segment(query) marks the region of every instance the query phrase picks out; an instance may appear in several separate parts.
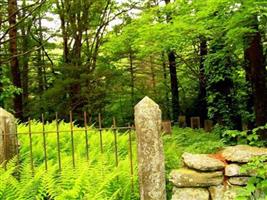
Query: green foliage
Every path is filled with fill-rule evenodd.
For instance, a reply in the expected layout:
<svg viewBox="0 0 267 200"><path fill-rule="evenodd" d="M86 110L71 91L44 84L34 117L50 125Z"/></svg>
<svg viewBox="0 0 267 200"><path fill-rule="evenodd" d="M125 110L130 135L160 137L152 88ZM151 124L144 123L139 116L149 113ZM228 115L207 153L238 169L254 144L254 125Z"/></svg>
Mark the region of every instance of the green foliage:
<svg viewBox="0 0 267 200"><path fill-rule="evenodd" d="M267 167L266 163L267 157L265 156L261 156L253 159L248 163L241 168L241 172L252 173L256 175L250 178L249 179L246 187L242 188L238 194L237 200L247 200L253 198L253 199L262 200L266 200L267 194Z"/></svg>
<svg viewBox="0 0 267 200"><path fill-rule="evenodd" d="M104 153L100 154L99 132L92 128L89 129L88 137L90 146L89 151L90 161L86 161L85 135L81 128L75 125L75 130L81 130L74 133L75 158L76 166L74 170L72 166L70 131L70 124L62 122L60 124L60 139L62 170L60 173L58 169L57 147L56 132L56 124L54 122L45 125L46 131L52 131L46 134L47 144L48 170L45 172L44 159L43 139L41 134L33 134L32 138L33 144L34 174L32 174L29 153L29 136L21 134L19 139L21 144L20 155L21 162L19 167L14 167L17 161L15 157L9 164L6 172L2 167L0 177L1 181L0 190L0 199L59 199L88 199L103 200L138 199L138 195L136 164L136 156L134 150L134 170L135 174L133 178L135 189L131 193L131 185L130 166L128 150L128 133L118 133L118 144L119 166L115 168L114 137L112 131L103 131L103 145ZM32 122L32 131L42 131L42 123ZM28 126L22 123L19 127L19 132L24 133L28 132ZM136 149L134 144L133 148Z"/></svg>
<svg viewBox="0 0 267 200"><path fill-rule="evenodd" d="M6 67L2 67L2 69L0 69L0 84L1 88L0 97L0 106L5 107L3 106L7 106L3 104L8 104L10 99L12 99L13 98L15 94L19 94L23 91L19 88L17 88L11 84L11 81L7 75L8 71Z"/></svg>
<svg viewBox="0 0 267 200"><path fill-rule="evenodd" d="M233 130L225 130L222 135L224 142L229 145L243 144L247 144L253 146L260 146L260 147L265 145L264 141L261 140L259 136L259 131L267 129L267 123L265 126L261 126L253 129L254 130L249 131L247 130L243 131Z"/></svg>
<svg viewBox="0 0 267 200"><path fill-rule="evenodd" d="M119 166L115 168L114 139L113 132L109 130L103 132L103 154L100 153L100 149L99 132L91 126L88 131L89 147L89 161L86 160L85 137L83 129L77 126L74 127L75 130L81 130L74 133L75 160L76 165L75 169L72 167L70 127L70 123L60 122L60 142L62 169L60 173L58 169L58 161L56 133L56 123L46 123L45 130L50 132L46 134L48 166L48 170L45 172L43 141L42 134L32 134L34 166L34 173L32 173L29 153L29 137L27 133L29 128L25 123L19 125L20 157L20 164L18 167L16 157L9 162L6 170L0 167L0 199L5 199L9 200L18 199L70 199L119 200L139 199L137 171L136 149L135 134L132 134L133 138L133 152L134 174L133 178L134 188L134 192L131 192L131 181L130 170L128 133L118 132L118 144ZM168 135L163 136L165 156L166 177L172 169L181 167L181 156L183 152L202 153L213 153L223 146L223 144L217 135L205 133L202 129L196 130L188 128L183 129L174 127L172 136ZM32 121L32 132L42 132L42 124L36 121ZM168 195L170 198L172 186L167 180L167 185Z"/></svg>

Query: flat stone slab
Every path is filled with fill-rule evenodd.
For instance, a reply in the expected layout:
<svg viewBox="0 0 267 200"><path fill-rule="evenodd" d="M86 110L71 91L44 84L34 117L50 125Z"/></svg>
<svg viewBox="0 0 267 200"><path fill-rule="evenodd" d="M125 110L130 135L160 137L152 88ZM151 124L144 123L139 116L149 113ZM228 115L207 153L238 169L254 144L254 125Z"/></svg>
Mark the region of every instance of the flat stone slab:
<svg viewBox="0 0 267 200"><path fill-rule="evenodd" d="M231 177L240 176L255 176L258 174L252 171L245 172L241 172L242 165L234 164L230 164L226 166L225 169L225 176Z"/></svg>
<svg viewBox="0 0 267 200"><path fill-rule="evenodd" d="M234 146L226 147L222 152L223 157L228 161L242 163L246 163L250 161L253 157L267 155L267 148L263 148L253 147L246 145L236 145L238 146Z"/></svg>
<svg viewBox="0 0 267 200"><path fill-rule="evenodd" d="M236 196L237 198L238 190L242 187L236 186L228 186L220 185L218 186L213 186L209 187L209 189L210 195L212 200L235 200Z"/></svg>
<svg viewBox="0 0 267 200"><path fill-rule="evenodd" d="M222 184L223 180L223 174L221 171L215 172L198 172L194 170L185 168L180 168L182 169L173 170L171 171L170 176L170 181L177 187L203 187L214 186Z"/></svg>
<svg viewBox="0 0 267 200"><path fill-rule="evenodd" d="M202 171L215 171L224 169L225 165L225 163L215 158L213 158L207 154L199 154L183 153L182 158L184 163L187 167Z"/></svg>
<svg viewBox="0 0 267 200"><path fill-rule="evenodd" d="M233 176L238 176L245 175L245 174L240 172L241 166L237 164L230 164L226 166L225 169L225 175L230 177Z"/></svg>
<svg viewBox="0 0 267 200"><path fill-rule="evenodd" d="M233 185L243 186L247 185L247 183L250 177L230 177L228 180L229 183Z"/></svg>
<svg viewBox="0 0 267 200"><path fill-rule="evenodd" d="M209 200L209 193L207 189L205 188L174 188L173 193L173 195L171 200Z"/></svg>

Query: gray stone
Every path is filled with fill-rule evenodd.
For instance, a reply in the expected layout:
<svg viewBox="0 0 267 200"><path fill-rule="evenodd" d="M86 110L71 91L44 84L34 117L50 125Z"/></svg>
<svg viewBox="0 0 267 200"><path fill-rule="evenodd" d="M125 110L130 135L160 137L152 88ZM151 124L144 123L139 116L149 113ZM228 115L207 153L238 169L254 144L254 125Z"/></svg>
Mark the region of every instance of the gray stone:
<svg viewBox="0 0 267 200"><path fill-rule="evenodd" d="M241 170L242 166L237 164L230 164L226 166L225 169L225 175L229 177L238 176L256 176L256 173L252 171L245 172L241 172Z"/></svg>
<svg viewBox="0 0 267 200"><path fill-rule="evenodd" d="M232 185L236 185L243 186L247 185L248 179L251 177L230 177L228 180L228 182L232 184Z"/></svg>
<svg viewBox="0 0 267 200"><path fill-rule="evenodd" d="M249 162L250 159L257 156L267 155L267 148L263 148L253 147L246 145L236 145L238 146L234 146L226 147L222 152L223 157L227 160L233 162L245 163Z"/></svg>
<svg viewBox="0 0 267 200"><path fill-rule="evenodd" d="M173 193L173 195L171 200L209 200L209 193L207 189L205 188L174 188Z"/></svg>
<svg viewBox="0 0 267 200"><path fill-rule="evenodd" d="M211 157L207 154L199 154L183 153L182 157L184 164L190 168L196 169L202 171L213 171L220 170L224 169L225 164L221 161L217 159Z"/></svg>
<svg viewBox="0 0 267 200"><path fill-rule="evenodd" d="M177 187L203 187L214 186L222 184L223 180L223 174L221 171L215 172L197 172L197 171L185 168L183 168L176 170L172 170L170 174L170 181Z"/></svg>
<svg viewBox="0 0 267 200"><path fill-rule="evenodd" d="M218 186L213 186L209 187L209 189L210 195L212 200L233 200L237 197L238 191L241 188L237 186L228 186L220 185Z"/></svg>
<svg viewBox="0 0 267 200"><path fill-rule="evenodd" d="M225 175L228 176L237 176L244 175L240 172L241 166L237 164L236 164L230 164L226 166L225 169Z"/></svg>
<svg viewBox="0 0 267 200"><path fill-rule="evenodd" d="M141 200L166 200L165 181L165 169L164 162L163 145L161 135L161 111L156 103L149 98L145 96L135 107L135 125L137 137L138 168L138 172L140 192L140 196Z"/></svg>
<svg viewBox="0 0 267 200"><path fill-rule="evenodd" d="M11 159L17 153L18 149L18 145L16 134L16 124L14 116L10 113L0 107L0 164L4 161Z"/></svg>

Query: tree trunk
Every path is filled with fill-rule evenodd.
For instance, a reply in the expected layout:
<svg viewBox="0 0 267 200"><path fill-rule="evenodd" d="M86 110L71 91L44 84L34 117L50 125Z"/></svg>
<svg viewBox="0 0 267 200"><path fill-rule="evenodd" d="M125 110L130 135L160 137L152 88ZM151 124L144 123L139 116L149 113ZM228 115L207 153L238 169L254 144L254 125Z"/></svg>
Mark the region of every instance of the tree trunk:
<svg viewBox="0 0 267 200"><path fill-rule="evenodd" d="M131 107L134 108L134 102L135 104L134 100L135 102L134 97L135 99L134 95L135 97L134 90L135 85L134 82L134 74L133 59L133 53L130 47L129 58L129 65L130 63L129 67L131 80L130 79L131 95ZM132 116L133 118L133 113Z"/></svg>
<svg viewBox="0 0 267 200"><path fill-rule="evenodd" d="M9 32L9 39L10 37L9 44L9 48L11 56L12 57L10 62L13 81L14 86L18 88L21 88L21 81L19 65L17 54L17 35L16 20L17 4L16 0L8 0L8 11L9 21L9 25L11 28ZM15 94L14 101L14 105L15 115L18 119L23 117L23 114L22 93L18 94Z"/></svg>
<svg viewBox="0 0 267 200"><path fill-rule="evenodd" d="M166 111L164 112L163 110L163 113L167 113L165 114L163 114L164 119L165 118L169 120L171 119L170 107L169 100L169 90L167 76L167 69L165 57L164 51L162 54L162 63L163 73L163 77L165 89L165 105L164 103ZM165 115L167 116L164 117L164 115Z"/></svg>
<svg viewBox="0 0 267 200"><path fill-rule="evenodd" d="M198 110L201 121L202 126L203 128L204 120L207 119L207 111L206 92L206 87L205 68L204 64L205 60L205 56L207 55L208 51L207 46L207 42L205 38L201 36L200 41L200 53L199 51L200 57L200 64L199 85L199 92L198 101L199 99L198 106Z"/></svg>
<svg viewBox="0 0 267 200"><path fill-rule="evenodd" d="M38 49L37 56L37 72L38 78L37 76L38 82L38 92L40 96L41 96L45 88L44 79L43 66L43 62L42 49L40 49L42 48ZM44 44L43 43L43 36L42 29L41 16L39 16L38 23L38 27L39 31L38 36L39 34L38 38L39 36L40 45Z"/></svg>
<svg viewBox="0 0 267 200"><path fill-rule="evenodd" d="M178 121L179 111L180 113L179 99L178 82L177 78L176 63L176 59L175 52L172 50L170 50L168 54L169 65L171 84L172 102L172 119L176 122ZM170 22L172 18L168 13L166 17L167 22ZM170 2L170 0L165 0L165 4L168 5Z"/></svg>
<svg viewBox="0 0 267 200"><path fill-rule="evenodd" d="M3 80L3 73L2 64L1 55L0 58L0 107L4 107L4 103L2 98L1 97L3 93L3 85L1 80ZM0 30L3 30L1 29L2 27L2 15L3 17L2 9L0 9ZM0 46L0 54L2 54L2 50L1 47L2 49L1 43Z"/></svg>
<svg viewBox="0 0 267 200"><path fill-rule="evenodd" d="M156 98L157 91L156 93L156 78L155 71L154 67L153 60L152 56L150 56L150 64L151 78L152 84L153 96L154 94Z"/></svg>
<svg viewBox="0 0 267 200"><path fill-rule="evenodd" d="M247 94L246 107L247 111L251 114L254 114L254 103L253 98L252 87L251 74L250 69L248 63L248 59L245 50L244 51L244 61L245 59L244 67L246 79L246 82L248 86L247 90ZM251 129L255 128L255 121L253 120L245 121L246 124L247 122L247 127L249 130L253 130Z"/></svg>
<svg viewBox="0 0 267 200"><path fill-rule="evenodd" d="M24 115L25 115L26 112L25 109L27 109L28 99L29 94L28 85L28 81L29 65L29 61L28 56L29 58L29 54L26 54L22 59L22 85L23 97L23 101ZM22 40L22 52L25 53L29 51L29 36L27 30L27 29L29 30L24 24L21 28ZM23 10L22 13L22 17L23 19L26 15L25 10ZM25 0L23 0L23 4L22 2L23 7L27 6ZM27 116L25 116L23 117L27 120Z"/></svg>
<svg viewBox="0 0 267 200"><path fill-rule="evenodd" d="M261 40L261 35L258 29L258 27L257 18L255 17L254 23L252 26L257 31L251 34L247 37L248 47L245 51L245 57L247 61L247 68L246 72L250 74L246 75L251 78L250 79L252 88L254 107L255 116L256 120L256 125L259 126L265 125L267 121L267 104L266 71L264 61L263 48ZM262 136L263 139L267 139L267 134L263 135Z"/></svg>
<svg viewBox="0 0 267 200"><path fill-rule="evenodd" d="M174 121L178 121L179 111L180 110L179 105L179 97L178 84L176 68L176 57L174 51L172 51L168 53L169 66L170 74L171 84L172 102L172 117Z"/></svg>

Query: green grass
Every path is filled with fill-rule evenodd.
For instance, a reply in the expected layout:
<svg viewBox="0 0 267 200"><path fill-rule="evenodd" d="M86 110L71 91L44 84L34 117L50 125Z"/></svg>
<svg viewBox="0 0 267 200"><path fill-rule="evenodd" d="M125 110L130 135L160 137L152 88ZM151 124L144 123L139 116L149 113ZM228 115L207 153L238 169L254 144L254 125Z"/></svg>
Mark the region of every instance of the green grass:
<svg viewBox="0 0 267 200"><path fill-rule="evenodd" d="M45 172L43 142L42 134L32 134L33 145L34 173L31 170L29 151L29 136L26 134L19 137L21 146L20 153L20 167L15 167L16 162L16 158L9 162L7 171L0 167L0 199L56 199L61 200L66 199L111 200L131 200L139 199L138 187L136 149L135 134L132 134L133 138L133 152L134 174L133 179L134 187L134 191L131 191L131 181L129 155L129 140L127 132L123 133L118 133L118 144L119 166L115 168L114 139L113 131L103 131L103 154L101 154L100 147L99 132L92 128L89 128L88 136L89 138L89 163L86 158L85 139L84 131L74 132L75 162L76 166L74 170L72 164L70 132L60 133L60 139L62 166L62 172L58 171L57 145L56 132L46 134L47 144L48 170ZM168 175L171 169L178 168L182 165L180 160L181 154L185 151L199 153L210 153L215 151L224 145L215 134L202 132L204 130L180 129L175 127L172 136L164 135L164 143L167 185L168 196L170 196L171 186L168 181ZM37 122L32 122L32 131L42 131L42 125ZM61 132L70 130L70 124L61 122L60 127ZM52 131L56 130L56 123L50 123L45 126L46 131ZM28 132L28 126L23 124L18 127L19 132ZM82 128L74 127L75 130L82 130Z"/></svg>

